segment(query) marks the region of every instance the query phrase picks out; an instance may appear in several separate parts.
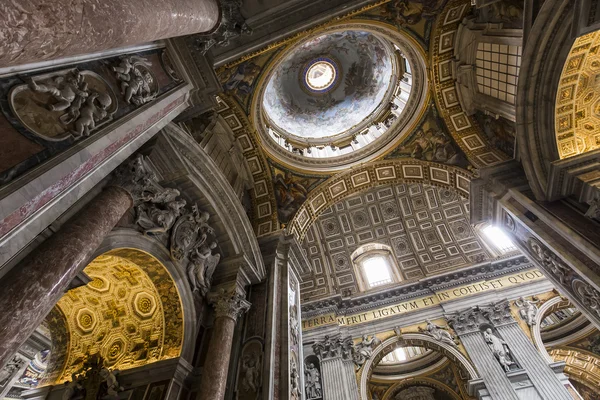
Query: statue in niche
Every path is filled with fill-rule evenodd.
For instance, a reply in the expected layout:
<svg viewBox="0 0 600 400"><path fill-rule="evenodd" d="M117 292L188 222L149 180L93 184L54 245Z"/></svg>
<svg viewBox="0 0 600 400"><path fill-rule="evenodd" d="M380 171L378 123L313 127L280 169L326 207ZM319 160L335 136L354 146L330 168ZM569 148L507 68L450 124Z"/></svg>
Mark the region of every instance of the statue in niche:
<svg viewBox="0 0 600 400"><path fill-rule="evenodd" d="M179 190L168 188L157 193L148 194L141 200L145 201L135 208L136 212L136 218L135 223L142 227L145 235L153 235L165 233L170 229L181 214L187 202L182 199L178 200L176 199L180 194Z"/></svg>
<svg viewBox="0 0 600 400"><path fill-rule="evenodd" d="M372 335L370 339L368 335L363 335L361 342L360 342L354 346L354 354L353 356L355 364L359 367L361 366L370 358L375 347L379 345L381 342L376 336Z"/></svg>
<svg viewBox="0 0 600 400"><path fill-rule="evenodd" d="M531 300L527 300L523 297L520 297L520 299L516 300L515 303L519 308L519 313L522 319L530 326L537 324L535 319L537 315L538 311L538 307L536 305L541 301L537 300L534 300L535 298Z"/></svg>
<svg viewBox="0 0 600 400"><path fill-rule="evenodd" d="M11 379L24 364L24 360L17 357L13 357L4 367L0 372L0 386L5 386L8 380Z"/></svg>
<svg viewBox="0 0 600 400"><path fill-rule="evenodd" d="M426 319L427 324L425 329L420 328L419 326L418 331L423 333L434 338L437 341L448 344L455 347L457 346L454 336L449 332L447 327L443 327L439 326L431 321L432 320Z"/></svg>
<svg viewBox="0 0 600 400"><path fill-rule="evenodd" d="M110 91L99 78L89 71L82 73L76 68L62 73L55 74L50 78L29 78L27 85L28 89L37 94L46 95L44 105L49 112L65 112L57 117L63 129L69 129L72 136L76 139L89 136L98 125L107 121L116 110L116 106L111 107L114 100L108 92ZM24 100L18 95L24 92L25 87L16 87L11 98L15 106L16 113L31 130L38 131L34 128L40 128L39 123L31 123L26 112L22 112L21 104ZM32 99L37 105L40 99Z"/></svg>
<svg viewBox="0 0 600 400"><path fill-rule="evenodd" d="M315 367L314 363L309 363L305 368L305 391L307 400L322 399L322 387L320 374L319 369Z"/></svg>
<svg viewBox="0 0 600 400"><path fill-rule="evenodd" d="M512 360L509 347L507 343L502 339L497 336L493 333L491 328L487 328L484 333L484 338L489 347L496 358L502 367L506 372L509 372L511 368L515 364Z"/></svg>
<svg viewBox="0 0 600 400"><path fill-rule="evenodd" d="M113 66L112 68L116 75L117 80L121 83L121 92L126 103L138 106L153 100L158 92L158 87L155 79L148 68L153 64L145 58L138 56L123 56L118 66Z"/></svg>
<svg viewBox="0 0 600 400"><path fill-rule="evenodd" d="M242 364L244 370L242 382L242 385L245 391L254 393L258 392L261 382L260 383L261 365L261 359L259 353L252 353L243 357Z"/></svg>
<svg viewBox="0 0 600 400"><path fill-rule="evenodd" d="M187 269L188 275L193 291L206 295L211 286L212 276L220 259L220 254L212 254L212 251L217 247L217 243L213 241L208 245L206 241L198 246L195 246L192 250L189 257L190 260Z"/></svg>

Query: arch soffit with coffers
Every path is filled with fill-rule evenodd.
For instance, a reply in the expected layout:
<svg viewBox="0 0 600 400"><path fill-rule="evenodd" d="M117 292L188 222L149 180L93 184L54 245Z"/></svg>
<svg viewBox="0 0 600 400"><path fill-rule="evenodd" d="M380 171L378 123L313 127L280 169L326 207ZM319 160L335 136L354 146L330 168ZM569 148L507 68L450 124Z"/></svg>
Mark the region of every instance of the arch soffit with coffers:
<svg viewBox="0 0 600 400"><path fill-rule="evenodd" d="M400 346L416 346L423 347L440 352L467 372L470 380L479 378L479 375L475 368L463 353L458 349L452 346L438 342L430 336L419 333L405 333L400 336L396 335L383 341L378 347L374 349L371 356L363 365L359 373L359 392L361 400L368 400L368 382L375 366L385 355Z"/></svg>
<svg viewBox="0 0 600 400"><path fill-rule="evenodd" d="M412 159L402 159L391 161L377 161L339 173L321 184L309 193L306 200L296 213L288 228L301 242L309 229L323 211L338 202L350 196L378 186L405 183L418 183L447 188L456 192L463 198L468 199L470 184L473 175L469 172L460 168L434 163Z"/></svg>
<svg viewBox="0 0 600 400"><path fill-rule="evenodd" d="M492 147L474 116L469 116L461 106L456 88L453 69L454 55L458 50L454 46L458 33L458 29L463 19L471 8L469 0L450 0L440 13L432 30L429 52L430 58L430 76L435 104L451 135L473 166L479 168L493 165L509 159L504 153Z"/></svg>
<svg viewBox="0 0 600 400"><path fill-rule="evenodd" d="M423 385L431 386L437 389L442 391L448 395L455 400L462 400L459 394L445 384L435 379L424 376L422 377L420 376L409 380L401 381L396 383L388 389L385 395L382 400L394 400L396 395L402 390L409 387Z"/></svg>
<svg viewBox="0 0 600 400"><path fill-rule="evenodd" d="M516 131L516 139L522 164L530 186L537 199L544 200L547 196L551 164L559 159L555 133L555 101L562 71L574 40L571 35L571 29L575 7L573 0L548 0L543 3L529 34L524 48L517 90L516 111L517 124Z"/></svg>

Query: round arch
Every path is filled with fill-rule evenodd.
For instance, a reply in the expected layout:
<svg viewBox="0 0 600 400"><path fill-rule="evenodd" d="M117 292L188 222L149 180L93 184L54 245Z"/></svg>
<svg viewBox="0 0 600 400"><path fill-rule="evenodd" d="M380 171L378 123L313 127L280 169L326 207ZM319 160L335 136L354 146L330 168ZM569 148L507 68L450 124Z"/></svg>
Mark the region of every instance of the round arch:
<svg viewBox="0 0 600 400"><path fill-rule="evenodd" d="M551 163L559 159L555 133L555 101L562 70L574 39L571 36L571 27L575 8L570 0L548 0L543 3L529 34L523 51L522 62L518 83L516 106L516 116L518 123L516 129L516 139L521 156L521 161L530 186L537 199L545 200L548 189ZM550 64L547 60L554 60Z"/></svg>
<svg viewBox="0 0 600 400"><path fill-rule="evenodd" d="M469 197L469 191L472 174L460 168L429 162L412 159L404 159L392 161L379 161L353 168L335 175L312 190L303 204L298 210L287 228L294 233L301 243L308 230L320 214L330 206L350 196L377 186L404 183L421 183L444 188L457 192L460 196L466 199Z"/></svg>
<svg viewBox="0 0 600 400"><path fill-rule="evenodd" d="M411 386L426 385L441 390L450 396L454 400L461 400L461 396L452 389L446 385L436 380L426 377L419 377L416 378L397 383L390 387L385 395L382 400L393 400L395 395L402 390Z"/></svg>
<svg viewBox="0 0 600 400"><path fill-rule="evenodd" d="M359 390L361 400L368 400L368 382L375 366L384 356L398 347L405 346L416 346L423 347L440 352L454 362L468 373L470 379L477 379L479 376L475 368L467 358L455 347L436 341L431 337L420 333L407 333L399 336L397 335L387 339L380 344L377 348L373 350L372 356L365 362L360 373Z"/></svg>

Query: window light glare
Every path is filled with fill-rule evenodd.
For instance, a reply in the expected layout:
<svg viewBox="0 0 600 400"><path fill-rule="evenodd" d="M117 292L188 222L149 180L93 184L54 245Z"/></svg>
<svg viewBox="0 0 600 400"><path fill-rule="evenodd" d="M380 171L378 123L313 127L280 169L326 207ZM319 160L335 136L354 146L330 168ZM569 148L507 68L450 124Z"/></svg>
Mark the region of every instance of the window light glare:
<svg viewBox="0 0 600 400"><path fill-rule="evenodd" d="M374 256L376 257L371 257L365 260L362 264L369 286L373 287L381 285L392 282L390 274L389 267L384 257L380 256Z"/></svg>
<svg viewBox="0 0 600 400"><path fill-rule="evenodd" d="M510 239L504 232L502 229L496 226L488 225L482 230L485 235L491 243L499 249L504 252L516 249L513 243Z"/></svg>

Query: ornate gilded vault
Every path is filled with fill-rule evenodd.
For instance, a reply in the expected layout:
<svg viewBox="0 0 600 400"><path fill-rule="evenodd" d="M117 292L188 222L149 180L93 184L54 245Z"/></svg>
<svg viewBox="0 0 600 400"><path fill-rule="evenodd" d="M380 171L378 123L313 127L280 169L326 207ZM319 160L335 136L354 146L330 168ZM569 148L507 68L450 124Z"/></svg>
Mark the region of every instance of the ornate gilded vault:
<svg viewBox="0 0 600 400"><path fill-rule="evenodd" d="M138 367L154 362L179 356L183 338L183 314L178 292L172 279L162 264L148 254L132 249L117 249L104 254L94 259L83 271L93 279L85 286L68 291L57 304L57 308L65 316L68 341L65 345L68 350L63 361L63 367L56 380L56 384L70 379L71 373L77 372L88 355L99 353L104 358L107 365L120 370Z"/></svg>
<svg viewBox="0 0 600 400"><path fill-rule="evenodd" d="M422 184L405 184L379 186L346 198L332 205L322 212L308 230L303 243L303 247L313 268L313 276L304 278L301 287L304 299L312 299L337 293L349 294L358 292L357 278L350 256L359 246L370 243L383 244L391 248L403 280L413 280L483 261L491 256L469 223L469 202L455 190Z"/></svg>
<svg viewBox="0 0 600 400"><path fill-rule="evenodd" d="M573 45L563 68L556 97L556 108L555 127L558 150L561 159L591 151L600 148L600 87L600 32L596 31L577 38Z"/></svg>

